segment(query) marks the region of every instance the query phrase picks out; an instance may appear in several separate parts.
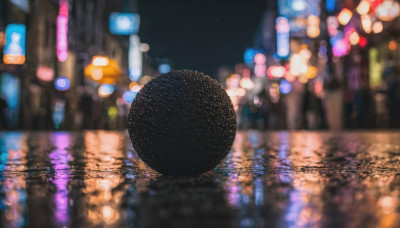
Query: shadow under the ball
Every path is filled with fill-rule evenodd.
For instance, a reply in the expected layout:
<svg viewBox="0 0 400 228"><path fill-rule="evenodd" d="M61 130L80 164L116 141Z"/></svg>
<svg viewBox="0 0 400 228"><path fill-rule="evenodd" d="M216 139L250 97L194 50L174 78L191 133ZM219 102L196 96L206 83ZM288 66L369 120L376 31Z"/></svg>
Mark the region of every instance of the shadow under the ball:
<svg viewBox="0 0 400 228"><path fill-rule="evenodd" d="M216 174L208 173L197 177L178 177L160 176L153 179L149 182L147 191L141 191L139 198L141 207L138 208L138 227L231 227L235 226L236 211L228 203L226 197L226 193L221 183L217 181Z"/></svg>

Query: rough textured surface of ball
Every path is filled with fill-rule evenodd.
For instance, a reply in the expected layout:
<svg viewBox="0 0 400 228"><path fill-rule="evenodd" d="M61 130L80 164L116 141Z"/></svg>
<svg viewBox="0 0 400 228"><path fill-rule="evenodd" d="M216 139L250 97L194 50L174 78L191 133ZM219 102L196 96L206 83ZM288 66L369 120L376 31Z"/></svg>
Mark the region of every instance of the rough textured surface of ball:
<svg viewBox="0 0 400 228"><path fill-rule="evenodd" d="M151 168L163 174L170 175L197 175L209 171L218 165L228 154L234 140L237 126L235 112L231 100L220 84L210 77L195 71L184 70L180 71L173 71L156 77L143 87L136 96L132 104L128 117L128 129L132 144L139 157Z"/></svg>

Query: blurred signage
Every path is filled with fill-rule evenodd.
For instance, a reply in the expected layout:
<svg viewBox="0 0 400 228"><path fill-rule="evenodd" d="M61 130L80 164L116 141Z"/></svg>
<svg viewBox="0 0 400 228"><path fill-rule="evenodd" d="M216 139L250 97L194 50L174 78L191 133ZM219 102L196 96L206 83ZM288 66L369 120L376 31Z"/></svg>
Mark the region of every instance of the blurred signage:
<svg viewBox="0 0 400 228"><path fill-rule="evenodd" d="M129 59L129 77L131 81L138 81L142 74L142 53L140 48L141 46L140 40L139 36L135 35L131 35L129 41L129 51L128 55Z"/></svg>
<svg viewBox="0 0 400 228"><path fill-rule="evenodd" d="M290 28L289 21L287 18L283 17L278 17L276 21L277 39L277 54L280 58L284 58L288 57L290 52L289 47L289 36Z"/></svg>
<svg viewBox="0 0 400 228"><path fill-rule="evenodd" d="M137 34L139 29L140 18L138 14L130 13L111 13L109 19L109 28L111 33L117 35L130 35Z"/></svg>
<svg viewBox="0 0 400 228"><path fill-rule="evenodd" d="M67 0L60 0L60 3L59 14L57 17L57 57L60 62L64 62L67 60L68 56L68 42L67 38L68 28L68 4Z"/></svg>
<svg viewBox="0 0 400 228"><path fill-rule="evenodd" d="M14 4L17 7L26 13L29 13L30 9L28 0L10 0L10 2Z"/></svg>
<svg viewBox="0 0 400 228"><path fill-rule="evenodd" d="M54 79L54 75L55 73L53 69L45 66L39 66L36 71L36 74L39 79L43 81L47 81L48 82L53 80Z"/></svg>
<svg viewBox="0 0 400 228"><path fill-rule="evenodd" d="M26 30L26 26L22 24L8 24L5 31L6 40L6 44L4 49L4 53L3 62L6 64L23 64L25 61L25 42Z"/></svg>

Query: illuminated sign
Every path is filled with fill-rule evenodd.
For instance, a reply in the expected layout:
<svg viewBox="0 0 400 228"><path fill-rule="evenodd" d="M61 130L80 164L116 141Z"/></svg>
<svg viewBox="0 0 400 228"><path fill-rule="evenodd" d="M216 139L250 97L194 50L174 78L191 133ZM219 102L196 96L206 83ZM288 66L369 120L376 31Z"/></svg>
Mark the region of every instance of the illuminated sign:
<svg viewBox="0 0 400 228"><path fill-rule="evenodd" d="M6 28L5 32L6 40L6 44L4 48L4 53L3 62L6 64L23 64L25 61L25 42L26 30L26 26L22 24L9 24Z"/></svg>
<svg viewBox="0 0 400 228"><path fill-rule="evenodd" d="M60 62L64 62L67 60L68 54L67 32L68 30L68 17L64 15L58 15L57 20L57 57Z"/></svg>
<svg viewBox="0 0 400 228"><path fill-rule="evenodd" d="M288 57L290 53L289 46L289 35L290 27L288 19L284 17L278 17L276 21L277 39L277 54L280 58L284 58Z"/></svg>
<svg viewBox="0 0 400 228"><path fill-rule="evenodd" d="M60 3L59 14L57 17L57 57L60 62L64 62L67 60L68 56L68 42L67 38L68 28L68 4L67 0L60 0Z"/></svg>
<svg viewBox="0 0 400 228"><path fill-rule="evenodd" d="M111 33L117 35L130 35L137 34L137 33L139 29L140 18L138 14L130 13L111 13L109 19L109 28Z"/></svg>
<svg viewBox="0 0 400 228"><path fill-rule="evenodd" d="M141 77L142 73L142 53L140 48L141 46L139 36L135 35L131 35L129 41L129 51L128 56L129 60L128 65L129 63L129 77L131 81L136 81Z"/></svg>

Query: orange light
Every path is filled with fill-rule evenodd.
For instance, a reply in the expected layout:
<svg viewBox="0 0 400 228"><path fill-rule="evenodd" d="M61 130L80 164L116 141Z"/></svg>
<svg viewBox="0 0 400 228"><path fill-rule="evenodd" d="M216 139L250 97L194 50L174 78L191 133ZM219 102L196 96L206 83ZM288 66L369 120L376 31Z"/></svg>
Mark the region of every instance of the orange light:
<svg viewBox="0 0 400 228"><path fill-rule="evenodd" d="M353 15L352 11L351 11L348 9L347 8L343 8L341 12L339 13L338 18L339 23L343 25L347 25L351 19Z"/></svg>
<svg viewBox="0 0 400 228"><path fill-rule="evenodd" d="M4 64L13 64L20 65L24 63L25 61L25 56L23 55L17 55L7 54L3 56L3 60Z"/></svg>
<svg viewBox="0 0 400 228"><path fill-rule="evenodd" d="M372 27L372 31L376 34L381 33L383 30L383 26L382 22L378 21L374 23Z"/></svg>
<svg viewBox="0 0 400 228"><path fill-rule="evenodd" d="M364 0L362 0L357 7L356 10L360 15L364 15L368 13L370 9L370 3L368 1Z"/></svg>
<svg viewBox="0 0 400 228"><path fill-rule="evenodd" d="M350 44L353 45L353 46L358 44L360 40L360 38L357 32L354 31L354 33L353 31L349 37Z"/></svg>
<svg viewBox="0 0 400 228"><path fill-rule="evenodd" d="M397 50L398 46L398 44L395 40L391 40L388 44L388 48L393 51Z"/></svg>
<svg viewBox="0 0 400 228"><path fill-rule="evenodd" d="M306 73L305 72L305 76L309 79L312 79L316 77L318 73L318 71L316 67L314 66L309 66Z"/></svg>

